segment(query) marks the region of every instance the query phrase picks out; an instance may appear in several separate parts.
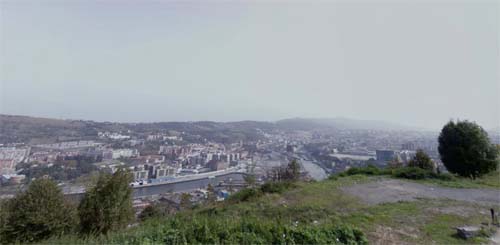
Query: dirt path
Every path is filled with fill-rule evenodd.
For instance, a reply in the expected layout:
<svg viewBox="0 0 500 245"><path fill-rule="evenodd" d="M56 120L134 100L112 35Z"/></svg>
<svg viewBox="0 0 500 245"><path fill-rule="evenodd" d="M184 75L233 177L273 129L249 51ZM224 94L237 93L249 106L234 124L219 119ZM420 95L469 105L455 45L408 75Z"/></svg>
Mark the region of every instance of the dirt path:
<svg viewBox="0 0 500 245"><path fill-rule="evenodd" d="M496 245L500 244L500 230L497 230L495 234L490 238L490 243L488 244Z"/></svg>
<svg viewBox="0 0 500 245"><path fill-rule="evenodd" d="M417 198L442 198L491 205L500 205L500 190L488 189L473 189L451 188L431 186L416 183L393 179L384 179L378 181L355 185L343 188L343 191L354 196L358 197L363 201L369 204L376 204L388 202L407 201L413 200Z"/></svg>

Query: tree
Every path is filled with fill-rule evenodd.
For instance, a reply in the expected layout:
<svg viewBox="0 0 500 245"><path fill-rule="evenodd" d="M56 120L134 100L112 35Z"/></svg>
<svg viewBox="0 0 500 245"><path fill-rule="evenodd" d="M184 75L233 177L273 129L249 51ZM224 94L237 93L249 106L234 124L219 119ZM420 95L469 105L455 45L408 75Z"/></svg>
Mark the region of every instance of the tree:
<svg viewBox="0 0 500 245"><path fill-rule="evenodd" d="M32 182L26 191L18 194L4 205L5 210L2 227L2 240L9 242L36 242L54 236L60 236L74 228L76 221L76 216L69 204L65 202L63 194L54 181L46 178L40 178Z"/></svg>
<svg viewBox="0 0 500 245"><path fill-rule="evenodd" d="M267 174L270 179L275 182L290 181L295 181L299 179L300 177L300 165L297 160L293 159L287 166L282 166L274 168L271 169Z"/></svg>
<svg viewBox="0 0 500 245"><path fill-rule="evenodd" d="M129 185L132 180L131 174L125 170L120 169L112 175L108 174L101 174L95 186L86 193L78 208L80 220L80 224L81 232L86 233L105 234L111 231L123 228L134 218L134 213L132 205L132 190Z"/></svg>
<svg viewBox="0 0 500 245"><path fill-rule="evenodd" d="M418 151L417 149L416 155L409 161L408 166L411 167L417 167L426 170L434 170L435 166L433 161L431 159L423 150L419 149Z"/></svg>
<svg viewBox="0 0 500 245"><path fill-rule="evenodd" d="M244 180L249 187L253 187L253 186L256 182L256 180L255 175L251 174L247 174L243 176Z"/></svg>
<svg viewBox="0 0 500 245"><path fill-rule="evenodd" d="M443 163L450 172L467 177L475 178L497 169L498 163L498 152L495 146L490 143L488 136L485 130L474 122L464 121L457 121L456 123L450 120L443 128L439 137L439 152Z"/></svg>

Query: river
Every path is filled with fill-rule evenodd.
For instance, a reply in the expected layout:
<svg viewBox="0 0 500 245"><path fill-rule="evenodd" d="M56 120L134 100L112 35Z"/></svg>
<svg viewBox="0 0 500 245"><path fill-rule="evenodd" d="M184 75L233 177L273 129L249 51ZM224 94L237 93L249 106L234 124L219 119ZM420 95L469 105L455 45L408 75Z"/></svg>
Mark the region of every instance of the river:
<svg viewBox="0 0 500 245"><path fill-rule="evenodd" d="M172 192L186 192L194 190L201 188L206 188L209 184L216 185L223 181L243 181L245 173L228 173L226 174L221 174L210 178L206 177L197 179L191 179L177 182L156 184L139 186L133 188L133 198L138 198L162 194ZM73 193L71 194L65 194L72 199L81 199L85 193Z"/></svg>

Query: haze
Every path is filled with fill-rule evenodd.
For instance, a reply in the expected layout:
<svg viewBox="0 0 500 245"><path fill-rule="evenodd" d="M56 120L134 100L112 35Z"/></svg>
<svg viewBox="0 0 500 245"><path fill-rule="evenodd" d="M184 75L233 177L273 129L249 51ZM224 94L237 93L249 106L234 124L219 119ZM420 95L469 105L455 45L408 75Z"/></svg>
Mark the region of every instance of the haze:
<svg viewBox="0 0 500 245"><path fill-rule="evenodd" d="M387 121L437 130L451 118L475 120L487 129L500 126L499 49L498 2L466 1L401 1L397 3L352 1L348 2L328 1L305 2L277 1L242 2L202 1L177 2L163 1L1 1L0 113L63 118L130 122L202 120L226 121L245 120L276 120L291 117L344 117Z"/></svg>

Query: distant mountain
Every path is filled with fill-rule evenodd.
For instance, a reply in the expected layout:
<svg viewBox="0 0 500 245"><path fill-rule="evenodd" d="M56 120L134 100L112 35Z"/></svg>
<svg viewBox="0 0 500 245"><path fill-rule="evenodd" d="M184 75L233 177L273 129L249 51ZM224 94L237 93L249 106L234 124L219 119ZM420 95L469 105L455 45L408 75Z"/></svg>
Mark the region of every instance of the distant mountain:
<svg viewBox="0 0 500 245"><path fill-rule="evenodd" d="M283 127L291 129L311 130L316 129L326 128L337 129L356 129L379 130L417 130L419 129L392 123L382 121L372 120L360 120L344 118L293 118L291 119L286 119L275 122L279 127Z"/></svg>

